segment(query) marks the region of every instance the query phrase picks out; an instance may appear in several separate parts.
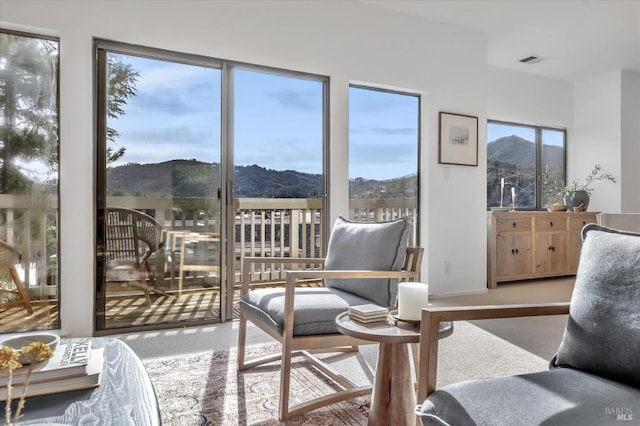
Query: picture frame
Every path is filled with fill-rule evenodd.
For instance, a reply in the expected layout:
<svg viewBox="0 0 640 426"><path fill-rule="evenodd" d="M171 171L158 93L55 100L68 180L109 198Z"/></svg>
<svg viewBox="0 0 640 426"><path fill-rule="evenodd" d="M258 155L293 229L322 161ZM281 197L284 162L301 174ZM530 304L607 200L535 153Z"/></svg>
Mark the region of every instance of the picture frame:
<svg viewBox="0 0 640 426"><path fill-rule="evenodd" d="M460 114L445 112L439 112L439 158L438 162L441 164L447 164L471 166L478 166L478 117L469 115Z"/></svg>

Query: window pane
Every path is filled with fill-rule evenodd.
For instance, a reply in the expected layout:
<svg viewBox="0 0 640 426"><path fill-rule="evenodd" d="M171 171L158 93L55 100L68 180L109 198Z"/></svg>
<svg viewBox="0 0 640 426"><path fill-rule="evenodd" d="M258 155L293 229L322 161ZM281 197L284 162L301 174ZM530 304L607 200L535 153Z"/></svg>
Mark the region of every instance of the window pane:
<svg viewBox="0 0 640 426"><path fill-rule="evenodd" d="M419 96L358 87L349 87L349 171L350 217L357 220L376 221L386 221L408 216L412 222L413 228L410 239L411 246L417 244L418 156Z"/></svg>
<svg viewBox="0 0 640 426"><path fill-rule="evenodd" d="M487 126L487 207L512 207L512 193L516 194L515 209L536 209L536 143L536 130L532 127L489 122Z"/></svg>
<svg viewBox="0 0 640 426"><path fill-rule="evenodd" d="M542 129L541 135L542 139L542 161L541 170L543 171L548 168L550 178L558 182L563 181L565 177L565 131L561 130L547 129ZM542 206L550 205L561 201L556 199L556 195L547 193L548 188L543 184L542 192L543 196L543 201Z"/></svg>
<svg viewBox="0 0 640 426"><path fill-rule="evenodd" d="M267 256L320 257L322 246L323 142L324 86L323 81L239 69L234 69L233 107L234 115L234 170L233 191L235 210L235 270L239 271L241 257L246 256Z"/></svg>
<svg viewBox="0 0 640 426"><path fill-rule="evenodd" d="M0 32L0 266L0 333L41 329L59 328L58 307L58 242L59 229L58 196L59 181L58 168L58 87L59 42L55 40Z"/></svg>
<svg viewBox="0 0 640 426"><path fill-rule="evenodd" d="M542 127L489 121L487 125L487 159L488 163L487 188L487 209L494 209L501 207L509 209L513 206L512 199L513 190L516 195L515 209L541 209L556 201L553 196L546 193L546 188L537 184L542 181L542 175L548 165L551 178L563 182L565 174L564 164L566 131ZM540 176L540 180L535 179Z"/></svg>
<svg viewBox="0 0 640 426"><path fill-rule="evenodd" d="M105 202L99 211L98 235L105 239L98 245L104 248L104 263L98 259L97 328L102 329L216 319L221 317L221 237L221 212L219 194L221 175L221 69L175 61L163 60L98 50L104 56L105 88L106 117L103 144L105 151L103 159Z"/></svg>

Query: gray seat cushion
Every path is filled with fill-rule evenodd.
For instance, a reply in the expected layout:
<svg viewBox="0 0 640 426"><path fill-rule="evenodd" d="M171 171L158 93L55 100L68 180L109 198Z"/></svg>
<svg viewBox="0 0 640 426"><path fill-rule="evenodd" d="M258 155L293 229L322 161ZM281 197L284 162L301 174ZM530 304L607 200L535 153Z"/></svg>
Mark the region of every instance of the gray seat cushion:
<svg viewBox="0 0 640 426"><path fill-rule="evenodd" d="M640 234L614 230L591 223L583 228L583 243L580 260L570 306L569 320L555 360L555 365L568 366L627 383L640 389Z"/></svg>
<svg viewBox="0 0 640 426"><path fill-rule="evenodd" d="M409 232L409 225L406 218L388 222L368 223L354 222L339 216L334 225L328 244L327 254L325 262L325 270L369 270L388 271L401 269L406 251ZM395 306L397 295L397 280L383 279L326 279L325 283L326 287L339 289L368 299L373 303L386 307Z"/></svg>
<svg viewBox="0 0 640 426"><path fill-rule="evenodd" d="M336 316L343 312L347 311L350 305L371 303L371 301L356 295L339 290L322 287L318 288L297 288L294 300L294 323L293 336L300 336L338 333L335 322ZM250 291L240 300L240 308L248 319L254 322L265 324L281 335L283 331L284 309L284 288L270 288Z"/></svg>
<svg viewBox="0 0 640 426"><path fill-rule="evenodd" d="M430 395L416 410L423 425L448 425L455 426L478 425L505 426L558 425L595 426L637 424L640 411L640 390L624 384L574 369L566 368L558 368L553 370L530 374L491 379L468 381L446 386Z"/></svg>

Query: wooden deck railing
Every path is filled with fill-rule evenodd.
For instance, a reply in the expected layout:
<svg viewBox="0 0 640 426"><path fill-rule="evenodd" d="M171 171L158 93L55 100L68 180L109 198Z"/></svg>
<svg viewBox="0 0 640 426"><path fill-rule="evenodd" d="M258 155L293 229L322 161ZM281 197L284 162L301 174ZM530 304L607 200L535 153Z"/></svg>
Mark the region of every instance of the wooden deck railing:
<svg viewBox="0 0 640 426"><path fill-rule="evenodd" d="M239 283L240 259L245 256L280 257L318 257L322 256L323 238L322 202L319 198L293 199L238 198L234 200L235 220L235 233L233 237L236 255L234 281ZM13 195L0 195L0 238L17 247L23 254L25 281L30 283L30 294L36 296L55 296L57 292L57 253L52 251L51 236L47 244L47 234L57 236L58 218L57 196L35 198L29 196ZM156 218L169 232L178 235L178 231L205 235L220 234L221 227L218 200L199 198L179 198L111 196L107 200L108 205L140 210ZM417 211L416 199L350 199L349 218L371 222L392 220L404 216L408 216L413 224L409 244L414 246L417 239L417 231L414 225ZM167 266L167 261L176 261L165 256L166 251L157 259L153 259L160 285L175 281L175 265Z"/></svg>

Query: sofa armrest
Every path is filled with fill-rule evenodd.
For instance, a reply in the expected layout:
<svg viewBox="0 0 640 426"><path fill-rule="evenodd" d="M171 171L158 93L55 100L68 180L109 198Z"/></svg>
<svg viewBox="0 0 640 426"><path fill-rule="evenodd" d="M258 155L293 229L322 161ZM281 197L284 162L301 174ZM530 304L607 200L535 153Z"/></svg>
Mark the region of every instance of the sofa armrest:
<svg viewBox="0 0 640 426"><path fill-rule="evenodd" d="M430 394L434 392L436 387L439 323L443 321L463 321L534 316L549 315L560 315L569 313L569 302L561 303L528 304L506 305L464 306L456 307L430 307L423 309L421 323L421 345L418 378L418 388L417 401L422 401Z"/></svg>

